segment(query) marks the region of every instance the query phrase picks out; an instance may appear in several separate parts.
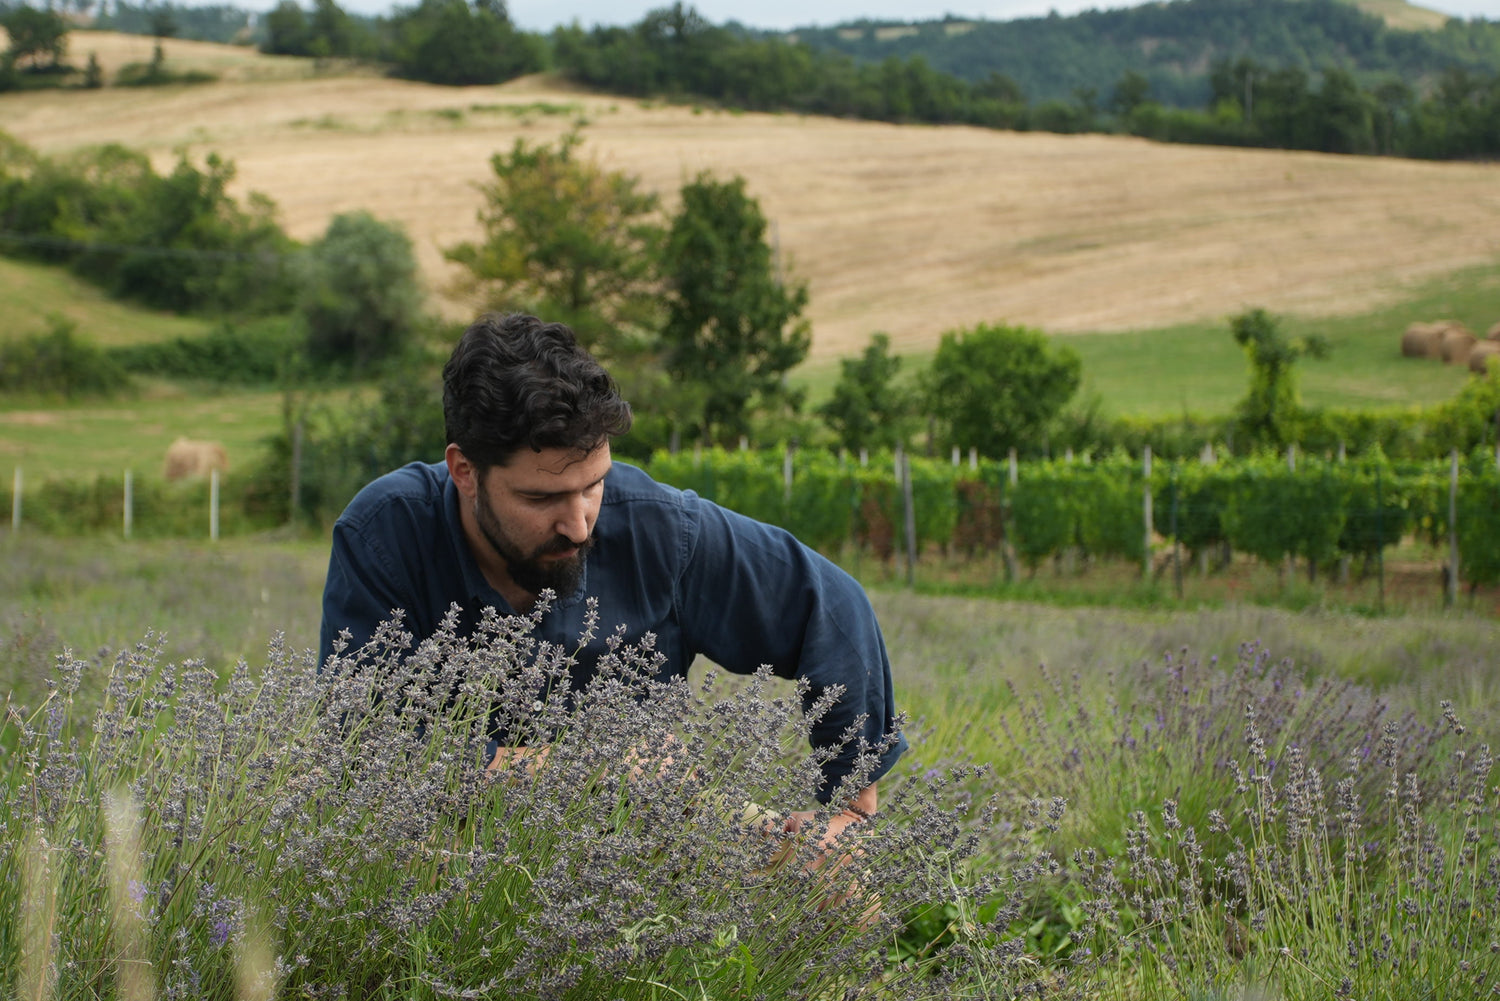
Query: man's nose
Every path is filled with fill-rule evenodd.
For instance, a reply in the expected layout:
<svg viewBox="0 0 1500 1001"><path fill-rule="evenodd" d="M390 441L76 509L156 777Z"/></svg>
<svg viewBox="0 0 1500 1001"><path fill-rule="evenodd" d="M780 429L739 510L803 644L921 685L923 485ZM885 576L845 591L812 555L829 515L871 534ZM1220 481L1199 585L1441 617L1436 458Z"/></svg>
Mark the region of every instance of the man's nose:
<svg viewBox="0 0 1500 1001"><path fill-rule="evenodd" d="M590 502L582 494L568 499L556 525L557 532L579 546L588 539L589 532L589 515L591 508Z"/></svg>

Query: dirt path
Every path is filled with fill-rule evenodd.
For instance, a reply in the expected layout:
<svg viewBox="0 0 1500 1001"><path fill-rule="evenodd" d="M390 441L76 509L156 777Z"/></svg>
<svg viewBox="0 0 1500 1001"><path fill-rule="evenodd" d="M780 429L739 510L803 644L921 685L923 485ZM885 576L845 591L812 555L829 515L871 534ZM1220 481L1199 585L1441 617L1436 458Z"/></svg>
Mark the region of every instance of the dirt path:
<svg viewBox="0 0 1500 1001"><path fill-rule="evenodd" d="M583 95L525 80L494 88L442 88L370 77L279 79L307 69L274 62L258 79L187 88L0 95L0 128L49 153L108 140L146 149L167 166L181 147L197 157L214 150L237 164L239 191L260 190L275 200L291 233L315 237L333 214L361 207L407 226L433 288L446 280L440 247L480 235L475 218L490 156L521 138L550 142L582 114L586 151L608 165L637 175L670 202L679 186L701 170L743 175L774 226L774 237L794 272L810 280L815 358L857 352L875 330L888 331L901 351L931 344L942 331L983 321L1025 322L1055 333L1127 329L1224 316L1250 305L1309 314L1350 313L1399 296L1409 283L1500 257L1500 164L1451 164L1156 144L1130 138L1009 133L958 127L897 126L781 115L719 113ZM456 315L474 307L449 302Z"/></svg>

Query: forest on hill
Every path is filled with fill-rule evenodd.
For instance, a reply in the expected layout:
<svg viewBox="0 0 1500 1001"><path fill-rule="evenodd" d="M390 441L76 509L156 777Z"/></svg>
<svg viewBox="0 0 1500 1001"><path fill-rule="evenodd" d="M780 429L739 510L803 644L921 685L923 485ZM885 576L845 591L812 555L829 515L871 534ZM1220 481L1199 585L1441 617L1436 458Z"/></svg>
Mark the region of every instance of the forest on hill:
<svg viewBox="0 0 1500 1001"><path fill-rule="evenodd" d="M935 70L975 84L1002 73L1032 100L1071 99L1084 91L1107 97L1121 76L1134 72L1146 78L1152 99L1172 107L1201 108L1215 96L1214 63L1248 59L1266 66L1317 74L1332 66L1346 71L1364 87L1398 79L1417 89L1454 70L1483 74L1500 70L1500 22L1450 19L1440 31L1412 31L1389 28L1382 19L1341 0L1180 0L1126 8L1000 21L943 20L905 24L872 20L795 32L797 41L814 49L842 53L864 63L920 57Z"/></svg>

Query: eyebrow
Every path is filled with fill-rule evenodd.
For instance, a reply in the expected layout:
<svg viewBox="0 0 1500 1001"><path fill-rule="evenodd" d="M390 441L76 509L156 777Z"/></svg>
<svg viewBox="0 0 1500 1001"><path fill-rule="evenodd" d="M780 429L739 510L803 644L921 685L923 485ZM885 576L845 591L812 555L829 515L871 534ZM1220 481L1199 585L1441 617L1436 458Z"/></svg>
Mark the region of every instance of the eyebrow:
<svg viewBox="0 0 1500 1001"><path fill-rule="evenodd" d="M584 492L602 483L610 471L608 468L605 473L579 490L560 490L556 491L540 490L516 489L512 491L519 496L534 499L547 499Z"/></svg>

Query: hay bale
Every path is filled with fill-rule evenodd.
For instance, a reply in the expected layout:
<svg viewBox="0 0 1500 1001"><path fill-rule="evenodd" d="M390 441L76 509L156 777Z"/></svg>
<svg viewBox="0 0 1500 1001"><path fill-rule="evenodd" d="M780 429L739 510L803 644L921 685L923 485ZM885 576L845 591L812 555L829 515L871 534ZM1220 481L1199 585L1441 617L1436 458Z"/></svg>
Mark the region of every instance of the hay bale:
<svg viewBox="0 0 1500 1001"><path fill-rule="evenodd" d="M1471 349L1468 356L1467 363L1470 370L1481 375L1488 374L1490 363L1488 359L1500 357L1500 341L1485 339L1477 342Z"/></svg>
<svg viewBox="0 0 1500 1001"><path fill-rule="evenodd" d="M1443 329L1442 324L1414 322L1403 333L1401 343L1401 352L1403 357L1426 358L1441 358L1441 337Z"/></svg>
<svg viewBox="0 0 1500 1001"><path fill-rule="evenodd" d="M1441 335L1441 357L1446 364L1461 364L1465 363L1471 350L1477 341L1474 335L1461 323L1454 321L1448 321Z"/></svg>
<svg viewBox="0 0 1500 1001"><path fill-rule="evenodd" d="M174 481L194 477L208 476L212 470L227 471L227 454L219 442L199 441L180 436L167 449L164 466L164 475L167 480Z"/></svg>

